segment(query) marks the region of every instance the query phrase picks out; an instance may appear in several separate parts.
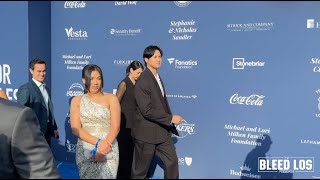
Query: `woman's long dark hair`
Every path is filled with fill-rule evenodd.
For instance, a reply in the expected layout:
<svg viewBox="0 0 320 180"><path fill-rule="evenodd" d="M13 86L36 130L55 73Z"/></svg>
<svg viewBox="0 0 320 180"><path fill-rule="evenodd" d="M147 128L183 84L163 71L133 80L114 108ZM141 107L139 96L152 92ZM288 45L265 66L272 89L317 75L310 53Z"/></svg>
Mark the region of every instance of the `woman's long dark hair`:
<svg viewBox="0 0 320 180"><path fill-rule="evenodd" d="M93 64L89 64L85 66L82 71L82 78L85 79L85 83L84 94L88 93L89 91L89 90L91 83L91 75L92 71L98 71L101 77L101 85L100 90L102 93L103 84L104 84L102 71L100 67L97 65Z"/></svg>

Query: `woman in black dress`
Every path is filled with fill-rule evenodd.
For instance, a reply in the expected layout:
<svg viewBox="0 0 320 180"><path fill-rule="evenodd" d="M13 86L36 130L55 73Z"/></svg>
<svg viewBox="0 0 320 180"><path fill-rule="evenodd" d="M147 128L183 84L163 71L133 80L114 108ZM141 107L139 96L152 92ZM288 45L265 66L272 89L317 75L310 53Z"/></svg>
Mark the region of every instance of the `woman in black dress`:
<svg viewBox="0 0 320 180"><path fill-rule="evenodd" d="M134 87L137 79L138 79L144 68L141 62L137 61L133 61L126 69L126 78L122 80L119 84L117 88L116 96L117 96L121 105L121 118L120 131L117 137L119 148L119 165L118 170L117 179L130 179L131 173L131 169L133 157L133 153L134 145L133 140L131 134L131 129L134 122L136 103L135 105Z"/></svg>

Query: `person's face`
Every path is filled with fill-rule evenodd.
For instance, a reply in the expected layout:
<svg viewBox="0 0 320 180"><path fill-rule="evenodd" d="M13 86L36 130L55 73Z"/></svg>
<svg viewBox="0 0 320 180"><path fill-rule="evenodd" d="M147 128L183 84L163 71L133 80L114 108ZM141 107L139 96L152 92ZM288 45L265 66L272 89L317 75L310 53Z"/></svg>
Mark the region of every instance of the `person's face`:
<svg viewBox="0 0 320 180"><path fill-rule="evenodd" d="M46 73L46 65L44 64L35 64L34 66L34 70L30 69L30 73L32 74L32 78L38 81L43 83L45 79Z"/></svg>
<svg viewBox="0 0 320 180"><path fill-rule="evenodd" d="M101 81L101 76L99 72L97 71L92 71L91 74L91 80L89 90L92 93L96 93L100 92L102 80Z"/></svg>
<svg viewBox="0 0 320 180"><path fill-rule="evenodd" d="M133 70L131 67L130 69L130 73L133 79L136 80L137 80L143 71L142 68L137 68L139 69Z"/></svg>
<svg viewBox="0 0 320 180"><path fill-rule="evenodd" d="M148 67L156 70L159 68L160 68L162 62L162 58L161 54L159 50L156 50L153 56L148 59L149 58L145 58L145 60L147 64Z"/></svg>

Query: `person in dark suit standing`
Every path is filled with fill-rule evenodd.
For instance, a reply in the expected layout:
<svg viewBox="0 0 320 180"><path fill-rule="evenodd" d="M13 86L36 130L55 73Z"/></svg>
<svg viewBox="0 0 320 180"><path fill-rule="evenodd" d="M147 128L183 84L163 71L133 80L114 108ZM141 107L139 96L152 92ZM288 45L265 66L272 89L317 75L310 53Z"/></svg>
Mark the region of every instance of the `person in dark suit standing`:
<svg viewBox="0 0 320 180"><path fill-rule="evenodd" d="M17 94L17 100L19 103L32 109L36 115L39 121L41 131L45 137L50 147L51 145L51 135L58 139L59 137L58 129L56 123L53 113L53 107L50 96L50 92L48 88L45 84L46 68L46 62L41 59L35 59L29 62L29 69L32 76L32 80L25 84L19 87Z"/></svg>
<svg viewBox="0 0 320 180"><path fill-rule="evenodd" d="M60 177L52 152L41 132L39 127L39 123L35 114L30 108L20 105L19 103L0 98L0 112L1 116L0 127L0 178L3 179L59 179Z"/></svg>
<svg viewBox="0 0 320 180"><path fill-rule="evenodd" d="M137 80L141 74L143 72L144 68L141 62L137 61L132 61L126 70L126 76L119 84L117 88L116 96L117 96L121 105L121 120L120 129L119 133L117 137L119 148L119 165L118 170L117 179L130 179L131 175L131 171L133 156L134 145L131 133L132 124L134 123L135 119L135 111L136 105L134 93L134 87Z"/></svg>
<svg viewBox="0 0 320 180"><path fill-rule="evenodd" d="M135 87L135 99L137 104L136 113L136 120L132 128L135 146L134 149L134 155L131 174L133 179L142 179L146 178L154 154L159 157L164 164L164 179L178 179L179 175L178 160L174 144L171 138L172 133L178 135L175 125L180 124L183 120L181 116L177 115L172 115L166 96L166 93L163 82L157 71L161 67L163 51L157 46L152 45L145 48L143 56L147 68L141 75L137 81Z"/></svg>

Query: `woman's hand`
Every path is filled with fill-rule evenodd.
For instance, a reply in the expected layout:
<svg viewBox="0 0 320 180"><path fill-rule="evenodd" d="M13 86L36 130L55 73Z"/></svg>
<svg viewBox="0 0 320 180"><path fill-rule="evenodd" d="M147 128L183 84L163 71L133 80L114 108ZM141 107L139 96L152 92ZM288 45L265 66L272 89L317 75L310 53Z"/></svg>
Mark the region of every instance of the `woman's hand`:
<svg viewBox="0 0 320 180"><path fill-rule="evenodd" d="M104 162L106 159L106 154L110 152L112 149L112 148L109 143L105 140L101 140L99 144L98 145L97 152L95 156L95 162Z"/></svg>
<svg viewBox="0 0 320 180"><path fill-rule="evenodd" d="M105 140L101 140L98 146L98 149L100 153L105 155L110 152L112 148L110 144Z"/></svg>
<svg viewBox="0 0 320 180"><path fill-rule="evenodd" d="M106 156L103 154L99 152L97 152L95 156L95 157L94 161L97 162L102 162L106 161Z"/></svg>

